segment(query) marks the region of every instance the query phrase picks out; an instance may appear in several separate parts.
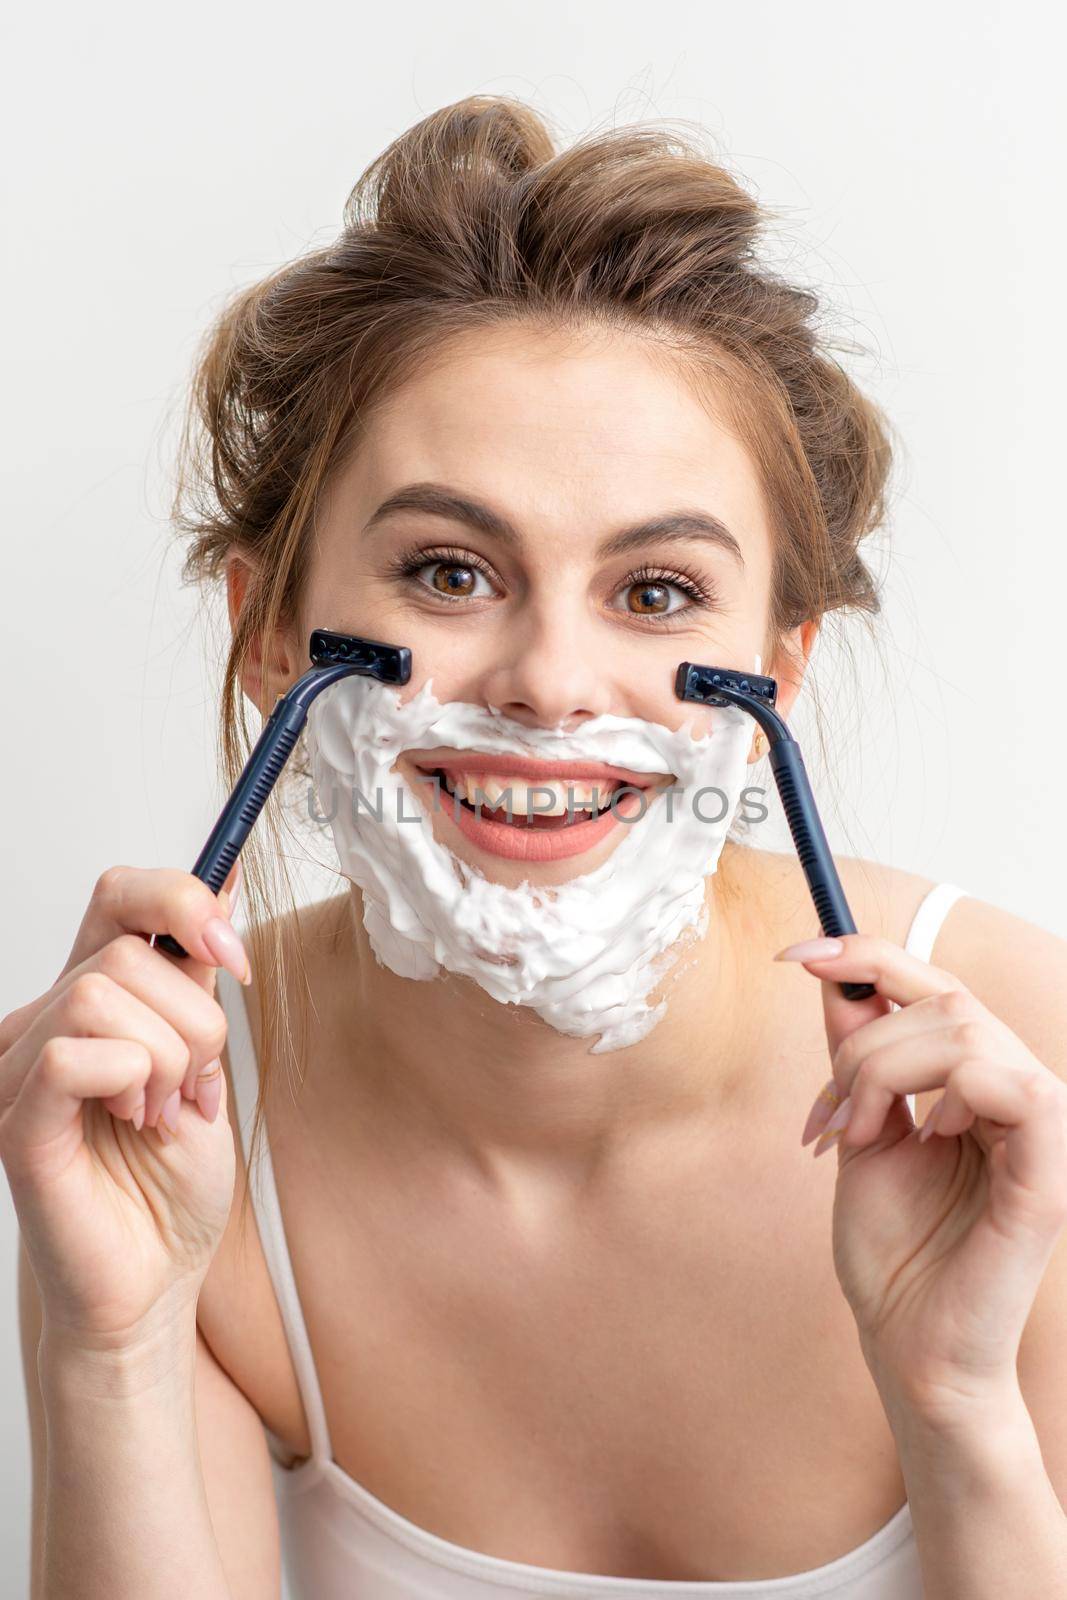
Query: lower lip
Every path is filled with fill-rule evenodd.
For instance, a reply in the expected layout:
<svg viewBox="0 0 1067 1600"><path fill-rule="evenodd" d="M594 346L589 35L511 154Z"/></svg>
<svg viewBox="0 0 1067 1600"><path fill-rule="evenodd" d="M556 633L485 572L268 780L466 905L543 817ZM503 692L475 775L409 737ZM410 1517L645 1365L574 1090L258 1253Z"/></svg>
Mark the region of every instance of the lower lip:
<svg viewBox="0 0 1067 1600"><path fill-rule="evenodd" d="M439 807L456 825L465 837L487 853L500 857L535 862L553 862L581 854L599 844L617 827L631 825L619 820L628 817L639 818L647 804L639 793L627 792L618 799L613 810L609 808L597 818L587 822L566 824L556 828L531 828L496 822L472 810L453 798L441 785L439 792Z"/></svg>

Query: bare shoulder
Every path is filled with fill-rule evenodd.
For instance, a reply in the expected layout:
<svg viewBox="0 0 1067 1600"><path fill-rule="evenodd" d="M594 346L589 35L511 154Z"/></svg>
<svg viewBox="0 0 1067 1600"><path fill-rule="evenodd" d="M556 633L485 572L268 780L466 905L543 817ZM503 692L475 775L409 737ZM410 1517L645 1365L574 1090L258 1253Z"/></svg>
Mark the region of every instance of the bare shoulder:
<svg viewBox="0 0 1067 1600"><path fill-rule="evenodd" d="M971 896L959 899L947 916L933 951L933 964L955 975L988 1010L1014 1031L1045 1066L1067 1080L1067 940L1038 925L993 904Z"/></svg>
<svg viewBox="0 0 1067 1600"><path fill-rule="evenodd" d="M923 901L938 881L927 876L858 856L837 856L835 862L858 929L903 945L906 941L916 914Z"/></svg>
<svg viewBox="0 0 1067 1600"><path fill-rule="evenodd" d="M1067 941L1044 927L966 892L950 906L939 928L929 958L932 965L955 976L992 1013L1016 1033L1048 1068L1067 1078ZM837 858L838 868L859 928L904 943L910 920L935 880L857 858Z"/></svg>
<svg viewBox="0 0 1067 1600"><path fill-rule="evenodd" d="M919 904L934 885L930 878L859 857L835 855L835 864L858 929L903 944ZM800 862L794 852L780 852L744 847L745 888L757 894L763 906L773 907L774 936L786 942L819 935L818 919Z"/></svg>
<svg viewBox="0 0 1067 1600"><path fill-rule="evenodd" d="M937 931L929 959L931 964L954 975L994 1014L1022 1038L1039 1059L1067 1079L1067 941L1044 927L967 892L961 883L962 895L949 907ZM861 857L840 855L834 860L858 929L905 946L916 911L939 880ZM746 886L758 890L765 904L774 906L775 935L782 943L818 934L817 920L800 863L792 853L747 850Z"/></svg>

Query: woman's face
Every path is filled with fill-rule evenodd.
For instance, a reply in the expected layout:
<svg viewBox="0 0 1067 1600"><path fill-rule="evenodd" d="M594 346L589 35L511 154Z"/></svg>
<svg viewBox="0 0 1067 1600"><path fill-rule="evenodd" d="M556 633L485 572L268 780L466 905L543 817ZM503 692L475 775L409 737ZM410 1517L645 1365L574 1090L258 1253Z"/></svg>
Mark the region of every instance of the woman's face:
<svg viewBox="0 0 1067 1600"><path fill-rule="evenodd" d="M376 413L351 461L335 478L323 505L298 627L286 638L275 694L307 669L309 633L319 626L409 647L413 655L406 700L430 678L436 699L496 708L524 726L573 729L600 713L639 718L676 728L688 717L701 729L707 716L674 696L674 671L682 659L752 671L759 653L762 673L780 676L779 710L789 710L815 630L808 627L787 641L794 660L768 658L772 539L754 467L739 442L717 422L666 358L627 336L597 333L584 341L512 328L463 337L434 368L406 384ZM557 860L518 861L454 821L449 802L434 810L433 831L449 848L501 883L534 876L550 884L593 870L619 841L620 825L586 849ZM399 769L417 792L420 771L442 771L450 788L460 786L465 768L455 751L402 754ZM578 768L558 778L580 793Z"/></svg>

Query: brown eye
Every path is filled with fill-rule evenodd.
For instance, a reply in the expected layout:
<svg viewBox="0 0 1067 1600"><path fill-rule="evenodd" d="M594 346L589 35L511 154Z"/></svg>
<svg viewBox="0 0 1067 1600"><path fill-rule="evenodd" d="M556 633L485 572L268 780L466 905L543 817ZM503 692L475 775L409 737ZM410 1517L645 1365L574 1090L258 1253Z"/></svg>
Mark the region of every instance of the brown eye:
<svg viewBox="0 0 1067 1600"><path fill-rule="evenodd" d="M408 569L420 585L452 600L471 598L485 598L492 595L494 591L484 572L472 564L456 560L436 559Z"/></svg>
<svg viewBox="0 0 1067 1600"><path fill-rule="evenodd" d="M708 590L698 585L697 580L678 574L670 574L653 569L639 569L631 573L614 593L612 610L622 611L631 616L653 619L670 617L714 603Z"/></svg>
<svg viewBox="0 0 1067 1600"><path fill-rule="evenodd" d="M475 592L476 575L472 568L458 564L441 562L434 566L432 582L435 589L444 594L454 596L469 596Z"/></svg>
<svg viewBox="0 0 1067 1600"><path fill-rule="evenodd" d="M440 599L456 603L469 600L486 600L500 595L500 589L496 586L492 569L473 554L459 548L444 546L437 550L415 549L399 554L390 565L391 574L407 586L415 585Z"/></svg>
<svg viewBox="0 0 1067 1600"><path fill-rule="evenodd" d="M649 615L660 614L668 611L670 603L668 586L660 583L646 583L632 584L628 591L628 606L631 611L638 614Z"/></svg>

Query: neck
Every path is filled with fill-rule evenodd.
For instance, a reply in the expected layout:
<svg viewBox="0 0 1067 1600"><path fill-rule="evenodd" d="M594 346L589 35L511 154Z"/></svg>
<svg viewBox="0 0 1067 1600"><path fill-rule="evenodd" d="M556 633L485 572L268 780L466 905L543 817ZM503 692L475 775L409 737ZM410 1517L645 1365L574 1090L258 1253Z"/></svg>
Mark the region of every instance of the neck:
<svg viewBox="0 0 1067 1600"><path fill-rule="evenodd" d="M363 927L361 895L355 887L338 905L338 921L320 1021L329 1031L339 1072L351 1074L354 1040L358 1054L357 1094L372 1096L376 1115L384 1114L391 1135L447 1148L487 1173L528 1165L583 1184L623 1145L684 1120L695 1127L720 1121L753 1095L750 1074L762 1008L754 1003L753 988L770 953L746 909L755 902L734 884L736 859L752 852L728 846L705 889L709 914L707 934L684 949L651 999L667 999L666 1013L645 1038L621 1050L590 1053L594 1040L561 1035L529 1008L496 1003L470 980L445 973L431 981L403 980L378 963Z"/></svg>

